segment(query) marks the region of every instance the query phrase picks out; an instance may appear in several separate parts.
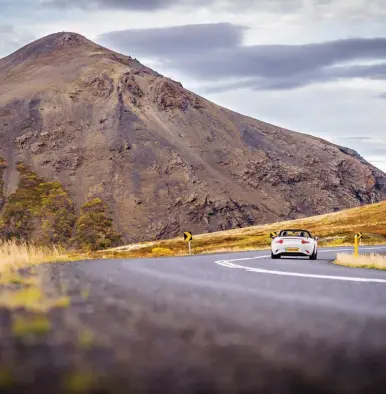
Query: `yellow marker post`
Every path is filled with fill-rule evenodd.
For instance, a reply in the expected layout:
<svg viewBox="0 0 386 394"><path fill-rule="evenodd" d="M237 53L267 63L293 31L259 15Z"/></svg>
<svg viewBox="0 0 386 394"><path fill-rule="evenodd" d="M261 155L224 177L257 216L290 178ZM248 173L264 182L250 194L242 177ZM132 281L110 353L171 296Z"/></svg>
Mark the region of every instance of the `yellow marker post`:
<svg viewBox="0 0 386 394"><path fill-rule="evenodd" d="M354 250L354 256L357 257L359 256L359 247L360 239L362 238L363 234L364 233L357 233L356 235L355 233Z"/></svg>
<svg viewBox="0 0 386 394"><path fill-rule="evenodd" d="M354 256L357 257L358 257L359 253L359 244L357 235L355 235L354 242Z"/></svg>

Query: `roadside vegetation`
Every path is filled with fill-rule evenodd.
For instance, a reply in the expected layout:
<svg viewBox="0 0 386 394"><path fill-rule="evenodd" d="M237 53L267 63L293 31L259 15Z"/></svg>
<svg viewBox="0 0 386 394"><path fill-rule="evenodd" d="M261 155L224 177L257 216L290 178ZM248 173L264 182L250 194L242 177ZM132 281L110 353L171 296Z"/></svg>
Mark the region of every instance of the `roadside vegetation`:
<svg viewBox="0 0 386 394"><path fill-rule="evenodd" d="M241 251L261 249L269 249L271 240L269 234L273 231L278 231L284 228L304 228L310 230L314 236L319 236L319 243L320 247L331 246L353 246L355 232L360 232L364 234L361 243L368 245L382 244L386 243L386 202L379 203L346 210L340 212L327 214L301 219L271 224L198 235L193 234L192 248L194 254L209 253L215 253L225 251ZM186 255L188 251L187 245L182 236L175 239L129 245L95 253L94 257L102 256L107 257L131 257L136 258L175 255Z"/></svg>
<svg viewBox="0 0 386 394"><path fill-rule="evenodd" d="M56 256L63 253L54 248L51 250L43 248L48 245L56 245L61 249L73 249L85 251L94 251L100 249L121 245L121 236L113 228L113 222L109 215L107 204L99 198L95 198L88 201L81 207L79 216L76 215L73 202L61 183L57 181L49 182L40 177L22 162L17 163L17 168L19 175L19 181L17 190L5 199L3 192L3 172L8 167L4 159L0 158L0 241L16 241L21 242L20 246L23 251L27 242L36 245L41 245L37 251L32 247L29 257L33 251L38 256L44 250L48 257L52 255ZM15 250L16 243L7 246L7 251L11 246Z"/></svg>
<svg viewBox="0 0 386 394"><path fill-rule="evenodd" d="M100 199L96 198L82 205L79 219L76 221L75 228L75 232L73 240L75 244L82 249L88 251L93 251L101 249L105 249L121 243L121 235L116 232L113 228L113 221L106 213L108 209L107 204Z"/></svg>
<svg viewBox="0 0 386 394"><path fill-rule="evenodd" d="M6 274L27 266L37 265L46 262L53 262L68 261L74 259L76 255L71 255L63 249L59 247L37 246L25 242L7 241L5 242L0 242L0 274Z"/></svg>
<svg viewBox="0 0 386 394"><path fill-rule="evenodd" d="M386 255L373 254L367 255L360 255L354 259L352 254L346 254L340 253L342 254L338 254L335 264L355 268L362 268L373 269L386 270Z"/></svg>

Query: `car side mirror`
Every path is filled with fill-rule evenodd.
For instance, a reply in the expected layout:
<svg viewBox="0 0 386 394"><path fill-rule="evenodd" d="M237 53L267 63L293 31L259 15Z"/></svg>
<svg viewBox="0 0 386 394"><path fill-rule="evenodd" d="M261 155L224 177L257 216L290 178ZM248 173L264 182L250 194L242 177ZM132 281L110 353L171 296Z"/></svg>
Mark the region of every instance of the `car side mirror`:
<svg viewBox="0 0 386 394"><path fill-rule="evenodd" d="M317 241L319 240L319 237L316 237L314 238L316 242Z"/></svg>

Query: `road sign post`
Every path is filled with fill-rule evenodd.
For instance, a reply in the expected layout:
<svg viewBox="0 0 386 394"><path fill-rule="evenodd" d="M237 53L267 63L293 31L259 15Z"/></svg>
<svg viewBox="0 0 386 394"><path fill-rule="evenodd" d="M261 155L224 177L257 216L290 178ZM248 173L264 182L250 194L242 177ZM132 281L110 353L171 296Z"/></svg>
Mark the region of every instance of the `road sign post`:
<svg viewBox="0 0 386 394"><path fill-rule="evenodd" d="M193 254L192 253L191 247L191 243L193 236L192 238L192 233L190 232L184 232L184 240L188 242L188 245L189 255Z"/></svg>
<svg viewBox="0 0 386 394"><path fill-rule="evenodd" d="M364 233L357 233L356 235L355 233L354 248L354 256L357 257L359 256L359 249L360 239L362 238L363 234Z"/></svg>

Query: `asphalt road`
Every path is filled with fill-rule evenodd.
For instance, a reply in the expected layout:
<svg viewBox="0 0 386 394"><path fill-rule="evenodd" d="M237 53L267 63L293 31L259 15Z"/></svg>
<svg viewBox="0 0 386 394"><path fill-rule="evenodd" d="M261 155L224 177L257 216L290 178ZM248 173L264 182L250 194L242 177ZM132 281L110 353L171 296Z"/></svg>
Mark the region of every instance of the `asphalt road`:
<svg viewBox="0 0 386 394"><path fill-rule="evenodd" d="M81 324L92 329L101 344L93 352L80 355L73 348L58 353L56 340L52 339L40 371L46 373L55 366L56 370L77 360L96 374L106 375L110 392L227 393L232 392L257 393L386 393L386 271L345 268L331 264L340 249L320 249L318 260L284 258L272 261L266 251L137 260L104 260L47 266L44 275L54 290L64 286L73 299L73 306L60 317L53 315L62 337L73 343L68 328ZM386 252L386 247L362 248L362 252ZM90 297L84 301L79 295L85 289L90 290ZM35 350L24 348L23 361ZM39 386L38 372L34 381Z"/></svg>

